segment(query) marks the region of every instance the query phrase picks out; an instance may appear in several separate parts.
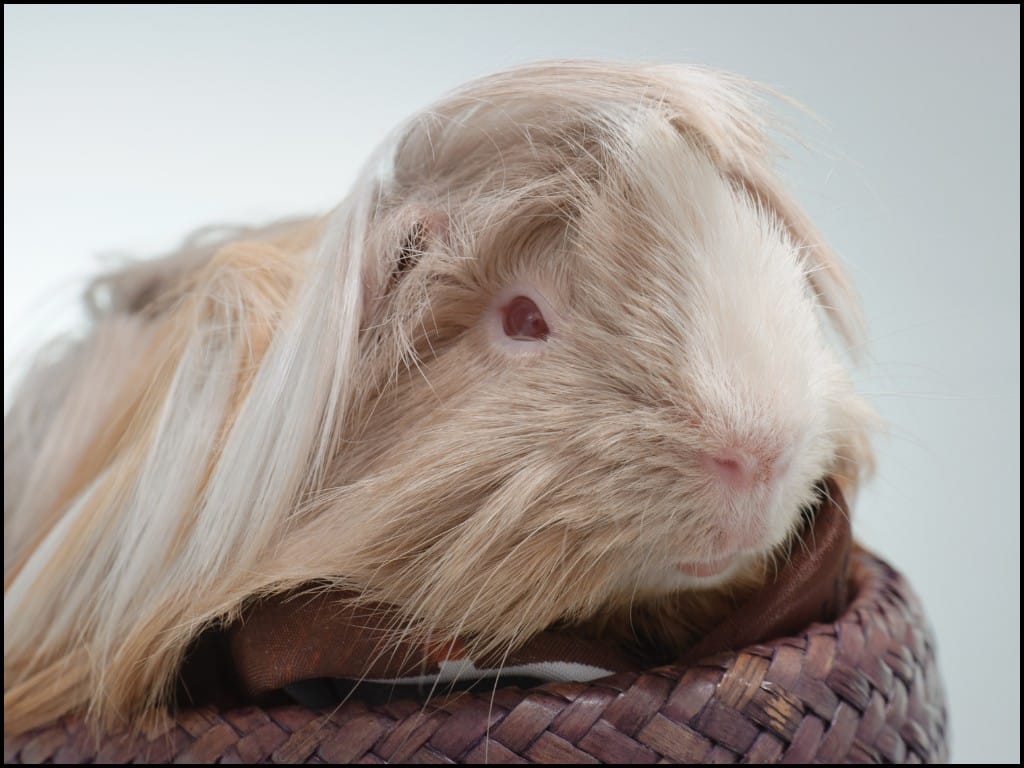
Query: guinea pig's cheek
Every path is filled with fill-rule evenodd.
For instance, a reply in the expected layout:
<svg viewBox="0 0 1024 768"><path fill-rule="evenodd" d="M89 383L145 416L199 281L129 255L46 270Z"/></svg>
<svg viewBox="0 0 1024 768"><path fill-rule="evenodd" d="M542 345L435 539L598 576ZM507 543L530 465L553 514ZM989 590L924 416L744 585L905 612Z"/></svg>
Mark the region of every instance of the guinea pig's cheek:
<svg viewBox="0 0 1024 768"><path fill-rule="evenodd" d="M515 357L541 355L555 339L564 332L564 323L560 314L546 294L533 285L525 283L518 283L508 287L497 294L486 310L483 319L489 341L503 353Z"/></svg>

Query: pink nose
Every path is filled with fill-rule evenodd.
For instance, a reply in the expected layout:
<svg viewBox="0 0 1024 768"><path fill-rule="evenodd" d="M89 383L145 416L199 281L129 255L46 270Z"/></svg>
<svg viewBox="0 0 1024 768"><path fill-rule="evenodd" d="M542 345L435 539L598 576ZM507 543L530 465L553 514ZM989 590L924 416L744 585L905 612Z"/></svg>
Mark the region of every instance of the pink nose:
<svg viewBox="0 0 1024 768"><path fill-rule="evenodd" d="M768 483L785 468L784 462L777 451L754 451L732 448L705 454L702 458L703 467L719 482L727 487L736 488L751 487L757 484Z"/></svg>

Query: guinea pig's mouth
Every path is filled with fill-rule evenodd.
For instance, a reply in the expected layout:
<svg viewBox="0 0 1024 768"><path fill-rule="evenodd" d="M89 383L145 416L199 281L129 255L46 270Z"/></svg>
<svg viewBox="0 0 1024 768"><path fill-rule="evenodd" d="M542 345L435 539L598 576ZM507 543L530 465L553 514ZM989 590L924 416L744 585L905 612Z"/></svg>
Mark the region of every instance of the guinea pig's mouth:
<svg viewBox="0 0 1024 768"><path fill-rule="evenodd" d="M727 556L709 561L677 563L676 569L686 575L698 578L712 578L725 574L742 558L738 552Z"/></svg>

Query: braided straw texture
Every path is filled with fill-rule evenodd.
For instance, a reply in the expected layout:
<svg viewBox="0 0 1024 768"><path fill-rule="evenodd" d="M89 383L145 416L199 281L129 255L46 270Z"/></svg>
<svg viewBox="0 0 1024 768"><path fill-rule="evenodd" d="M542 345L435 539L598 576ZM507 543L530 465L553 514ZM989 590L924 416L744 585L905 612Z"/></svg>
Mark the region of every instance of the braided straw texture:
<svg viewBox="0 0 1024 768"><path fill-rule="evenodd" d="M241 763L274 762L430 762L594 763L715 762L938 762L947 760L945 702L936 664L934 641L919 603L903 577L871 554L855 550L850 570L857 597L835 624L814 624L801 634L706 659L696 665L659 667L641 674L624 674L587 684L557 683L526 690L510 688L455 694L430 701L398 700L377 706L354 700L332 710L317 711L295 706L218 711L208 708L183 711L139 733L111 734L98 740L78 718L66 718L49 727L5 741L5 762L208 762Z"/></svg>

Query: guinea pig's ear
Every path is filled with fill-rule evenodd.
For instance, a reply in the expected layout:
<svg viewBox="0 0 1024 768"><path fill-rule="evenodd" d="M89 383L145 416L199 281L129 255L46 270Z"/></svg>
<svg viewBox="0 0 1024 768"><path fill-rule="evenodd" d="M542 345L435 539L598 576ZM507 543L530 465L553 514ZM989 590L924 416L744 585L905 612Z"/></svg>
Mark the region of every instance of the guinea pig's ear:
<svg viewBox="0 0 1024 768"><path fill-rule="evenodd" d="M447 215L437 210L415 205L399 215L397 229L399 236L399 242L395 253L390 262L390 271L386 283L388 292L394 289L402 279L420 263L424 255L435 247L446 242L449 230L449 220Z"/></svg>

